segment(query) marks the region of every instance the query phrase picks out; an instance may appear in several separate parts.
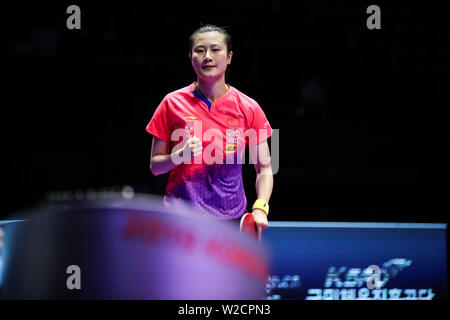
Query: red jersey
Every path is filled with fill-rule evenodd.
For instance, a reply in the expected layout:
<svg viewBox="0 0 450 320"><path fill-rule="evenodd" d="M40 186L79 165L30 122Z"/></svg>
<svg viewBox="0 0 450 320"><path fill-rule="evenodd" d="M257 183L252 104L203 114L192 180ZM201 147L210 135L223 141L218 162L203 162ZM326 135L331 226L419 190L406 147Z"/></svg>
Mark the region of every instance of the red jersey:
<svg viewBox="0 0 450 320"><path fill-rule="evenodd" d="M242 179L242 163L246 145L258 144L268 139L272 135L272 130L264 113L256 101L232 87L221 97L211 103L196 90L195 83L170 93L164 97L146 128L148 133L170 143L170 153L175 146L191 137L195 136L202 140L203 148L202 155L192 159L190 164L182 163L173 168L170 172L164 200L166 204L181 199L189 202L210 214L222 219L231 219L239 217L245 213L247 204Z"/></svg>

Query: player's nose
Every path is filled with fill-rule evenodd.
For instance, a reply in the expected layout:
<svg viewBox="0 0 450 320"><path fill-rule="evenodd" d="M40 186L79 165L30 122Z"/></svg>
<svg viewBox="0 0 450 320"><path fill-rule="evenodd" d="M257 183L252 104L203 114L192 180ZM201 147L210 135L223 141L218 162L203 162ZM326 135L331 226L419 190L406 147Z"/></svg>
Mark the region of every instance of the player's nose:
<svg viewBox="0 0 450 320"><path fill-rule="evenodd" d="M205 54L204 61L208 60L206 59L212 60L211 50L207 49Z"/></svg>

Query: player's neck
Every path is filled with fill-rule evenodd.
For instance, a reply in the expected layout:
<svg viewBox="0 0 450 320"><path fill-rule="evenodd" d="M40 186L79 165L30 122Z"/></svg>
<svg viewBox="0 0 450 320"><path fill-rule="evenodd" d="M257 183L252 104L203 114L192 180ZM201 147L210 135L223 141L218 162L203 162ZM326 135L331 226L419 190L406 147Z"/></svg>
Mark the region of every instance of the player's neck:
<svg viewBox="0 0 450 320"><path fill-rule="evenodd" d="M196 88L202 95L210 101L212 102L217 99L221 97L229 90L229 86L227 85L226 84L224 79L223 78L219 81L210 81L212 82L203 81L199 78L198 80Z"/></svg>

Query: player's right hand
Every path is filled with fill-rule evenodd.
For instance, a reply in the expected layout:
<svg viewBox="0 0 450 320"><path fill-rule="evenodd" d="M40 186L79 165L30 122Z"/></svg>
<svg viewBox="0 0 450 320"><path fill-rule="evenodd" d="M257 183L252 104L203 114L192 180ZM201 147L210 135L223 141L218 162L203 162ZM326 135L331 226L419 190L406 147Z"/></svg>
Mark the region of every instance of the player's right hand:
<svg viewBox="0 0 450 320"><path fill-rule="evenodd" d="M202 142L199 138L195 136L189 139L188 139L184 147L183 148L183 157L188 158L188 157L193 158L194 158L202 154L202 148L203 150Z"/></svg>

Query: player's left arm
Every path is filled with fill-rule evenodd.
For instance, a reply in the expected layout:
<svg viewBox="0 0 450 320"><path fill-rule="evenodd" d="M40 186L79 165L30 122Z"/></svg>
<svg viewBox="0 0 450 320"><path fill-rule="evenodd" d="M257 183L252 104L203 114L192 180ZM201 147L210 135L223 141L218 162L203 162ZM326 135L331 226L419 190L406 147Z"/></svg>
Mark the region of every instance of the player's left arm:
<svg viewBox="0 0 450 320"><path fill-rule="evenodd" d="M257 145L251 146L250 145L249 149L255 168L257 176L256 179L256 188L257 198L265 200L268 204L273 188L273 175L271 163L270 152L267 140ZM262 230L268 227L268 221L267 216L265 212L259 209L255 209L252 211L258 230L258 235L260 239Z"/></svg>

